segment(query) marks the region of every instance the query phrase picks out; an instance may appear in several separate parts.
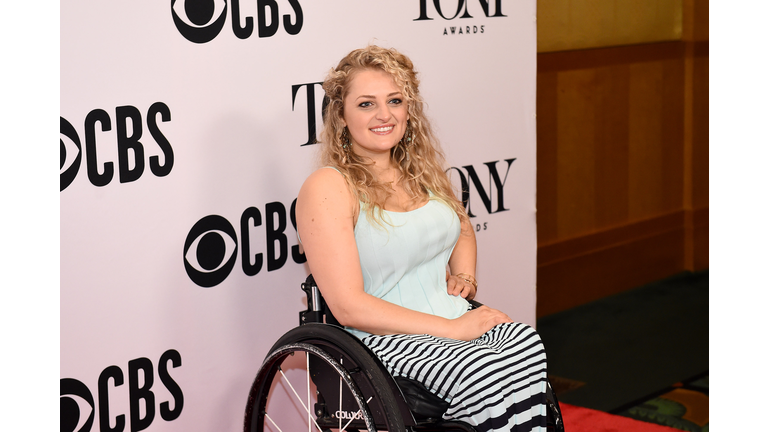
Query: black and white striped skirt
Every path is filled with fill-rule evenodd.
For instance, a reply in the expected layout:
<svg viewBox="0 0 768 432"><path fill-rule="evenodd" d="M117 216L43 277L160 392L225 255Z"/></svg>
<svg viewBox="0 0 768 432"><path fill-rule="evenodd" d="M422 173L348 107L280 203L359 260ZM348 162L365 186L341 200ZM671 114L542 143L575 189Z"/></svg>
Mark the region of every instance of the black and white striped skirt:
<svg viewBox="0 0 768 432"><path fill-rule="evenodd" d="M534 329L523 323L507 323L498 325L479 338L468 342L425 335L370 335L362 340L381 360L393 376L402 376L421 382L432 392L451 404L443 418L464 421L474 426L479 432L494 431L544 431L546 427L546 355L540 337Z"/></svg>

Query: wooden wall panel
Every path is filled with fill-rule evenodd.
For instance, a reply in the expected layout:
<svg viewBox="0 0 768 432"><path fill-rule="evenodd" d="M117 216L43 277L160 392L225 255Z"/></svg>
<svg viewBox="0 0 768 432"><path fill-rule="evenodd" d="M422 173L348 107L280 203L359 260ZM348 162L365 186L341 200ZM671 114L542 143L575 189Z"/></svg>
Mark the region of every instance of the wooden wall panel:
<svg viewBox="0 0 768 432"><path fill-rule="evenodd" d="M692 266L694 271L709 268L709 116L709 5L708 1L692 0L684 0L685 20L687 24L683 39L687 42L686 65L686 83L691 89L690 100L686 99L690 105L686 106L686 114L690 116L690 146L691 182L689 202L692 213Z"/></svg>
<svg viewBox="0 0 768 432"><path fill-rule="evenodd" d="M694 252L693 261L694 270L701 270L709 268L709 207L697 209L693 213L693 248Z"/></svg>
<svg viewBox="0 0 768 432"><path fill-rule="evenodd" d="M594 212L595 138L595 115L594 92L596 73L591 68L560 72L557 82L557 164L556 168L557 180L557 238L566 238L591 232L594 228Z"/></svg>
<svg viewBox="0 0 768 432"><path fill-rule="evenodd" d="M684 235L682 221L682 213L672 214L622 227L613 232L609 231L598 234L594 237L618 237L622 239L605 247L585 248L583 253L569 255L563 259L539 262L537 316L544 316L611 295L628 288L634 287L661 279L678 272L683 268ZM583 240L587 243L600 243L587 237ZM579 246L570 245L561 248L566 251ZM545 255L556 255L556 251L545 251ZM658 229L648 229L647 225L651 225Z"/></svg>
<svg viewBox="0 0 768 432"><path fill-rule="evenodd" d="M703 46L696 52L693 61L693 138L692 172L693 180L692 203L694 209L709 207L709 82L709 62L708 51Z"/></svg>
<svg viewBox="0 0 768 432"><path fill-rule="evenodd" d="M538 144L537 151L537 234L539 243L557 240L557 152L556 146L548 144L557 142L557 72L540 72L537 77L537 110L548 114L540 117L537 114L537 138L540 143L547 143L547 145Z"/></svg>
<svg viewBox="0 0 768 432"><path fill-rule="evenodd" d="M630 126L630 68L627 64L596 68L597 77L595 92L596 115L595 148L595 215L594 226L598 228L614 226L625 222L629 217L629 169L630 157L629 148Z"/></svg>
<svg viewBox="0 0 768 432"><path fill-rule="evenodd" d="M693 262L693 270L700 270L709 268L709 109L709 61L707 44L695 43L699 48L694 50L692 81L693 92L692 109L693 126L691 131L692 137L691 166L691 206L693 210L693 242L692 246Z"/></svg>
<svg viewBox="0 0 768 432"><path fill-rule="evenodd" d="M679 40L682 32L683 20L683 0L537 0L538 44L539 52L548 52L655 42L667 40Z"/></svg>
<svg viewBox="0 0 768 432"><path fill-rule="evenodd" d="M663 61L662 96L662 104L660 108L662 120L662 145L664 149L664 162L663 170L664 184L670 186L665 188L663 196L665 210L679 209L684 200L684 168L685 162L684 157L684 110L685 64L682 58Z"/></svg>
<svg viewBox="0 0 768 432"><path fill-rule="evenodd" d="M629 220L638 220L664 213L663 196L665 187L674 187L674 185L665 185L663 181L664 153L662 124L663 120L660 108L662 107L662 93L663 65L659 61L633 64L629 67L631 71L630 86L630 98L629 179Z"/></svg>
<svg viewBox="0 0 768 432"><path fill-rule="evenodd" d="M658 43L539 54L537 113L538 149L537 175L538 225L538 316L547 315L684 271L708 269L708 41L698 40ZM684 0L688 9L692 0Z"/></svg>

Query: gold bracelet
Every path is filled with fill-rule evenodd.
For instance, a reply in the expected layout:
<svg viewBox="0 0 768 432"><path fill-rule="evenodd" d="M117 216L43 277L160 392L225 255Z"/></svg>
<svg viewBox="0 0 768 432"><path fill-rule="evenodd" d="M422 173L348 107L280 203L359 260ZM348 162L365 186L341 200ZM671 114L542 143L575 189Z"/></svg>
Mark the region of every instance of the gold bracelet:
<svg viewBox="0 0 768 432"><path fill-rule="evenodd" d="M468 274L464 273L459 273L455 275L455 276L460 278L464 280L468 283L472 285L477 290L478 283L474 277Z"/></svg>

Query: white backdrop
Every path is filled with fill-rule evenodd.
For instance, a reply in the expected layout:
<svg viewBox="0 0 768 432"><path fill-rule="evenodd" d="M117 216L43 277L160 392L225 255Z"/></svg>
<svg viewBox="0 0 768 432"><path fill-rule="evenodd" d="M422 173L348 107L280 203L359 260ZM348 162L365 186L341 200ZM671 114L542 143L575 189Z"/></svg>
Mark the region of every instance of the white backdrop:
<svg viewBox="0 0 768 432"><path fill-rule="evenodd" d="M329 69L351 50L372 43L399 49L413 60L422 81L422 91L457 185L464 179L470 186L469 202L479 244L478 300L507 312L513 319L535 325L536 228L535 223L535 31L535 0L386 0L366 1L254 0L92 1L80 0L61 3L61 343L62 431L120 430L239 431L249 386L268 349L279 336L298 324L298 312L307 306L299 286L307 274L290 215L291 206L305 177L316 168L316 146L309 145L310 113L320 128L321 82Z"/></svg>

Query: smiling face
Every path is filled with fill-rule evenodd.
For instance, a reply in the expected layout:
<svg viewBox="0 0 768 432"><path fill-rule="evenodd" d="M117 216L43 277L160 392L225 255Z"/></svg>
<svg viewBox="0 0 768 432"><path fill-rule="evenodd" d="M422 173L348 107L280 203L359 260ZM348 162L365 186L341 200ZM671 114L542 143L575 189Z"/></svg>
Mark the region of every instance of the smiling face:
<svg viewBox="0 0 768 432"><path fill-rule="evenodd" d="M350 142L355 153L361 156L365 156L377 161L388 160L390 150L397 145L404 135L409 116L407 106L403 94L390 75L381 70L373 69L365 69L355 73L350 83L348 91L344 98L343 124L349 128Z"/></svg>

